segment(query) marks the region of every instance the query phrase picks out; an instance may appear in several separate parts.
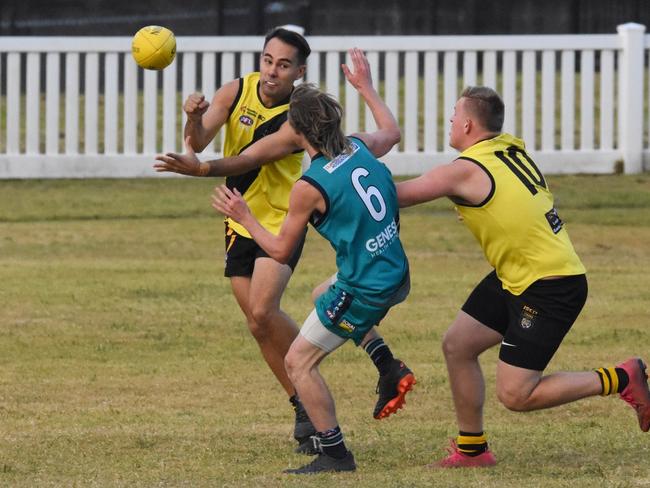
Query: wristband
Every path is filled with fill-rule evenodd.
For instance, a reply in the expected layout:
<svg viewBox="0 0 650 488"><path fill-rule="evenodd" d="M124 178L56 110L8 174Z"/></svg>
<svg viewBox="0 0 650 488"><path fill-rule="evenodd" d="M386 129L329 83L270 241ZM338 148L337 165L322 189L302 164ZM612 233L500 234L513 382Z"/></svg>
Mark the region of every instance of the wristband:
<svg viewBox="0 0 650 488"><path fill-rule="evenodd" d="M206 162L200 162L199 165L198 172L198 176L204 177L208 175L210 171L210 164Z"/></svg>

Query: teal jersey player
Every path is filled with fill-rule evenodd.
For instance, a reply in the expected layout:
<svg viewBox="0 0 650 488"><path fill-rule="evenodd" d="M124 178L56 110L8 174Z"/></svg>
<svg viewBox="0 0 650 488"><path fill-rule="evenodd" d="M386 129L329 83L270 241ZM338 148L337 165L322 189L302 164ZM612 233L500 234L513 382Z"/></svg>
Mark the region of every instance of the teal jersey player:
<svg viewBox="0 0 650 488"><path fill-rule="evenodd" d="M310 167L301 178L313 185L322 193L328 208L324 215L314 215L311 223L322 236L329 241L336 252L337 284L340 288L374 303L382 303L397 290L408 274L408 262L399 238L399 211L396 198L396 192L391 173L385 165L376 160L360 139L351 138L353 148L351 154L342 154L329 161L320 154L313 159Z"/></svg>
<svg viewBox="0 0 650 488"><path fill-rule="evenodd" d="M399 212L392 175L386 166L375 158L360 139L350 138L352 150L329 160L319 153L314 157L310 167L301 178L318 189L326 203L326 213L312 215L311 223L322 236L329 241L336 253L337 280L328 291L316 300L316 310L322 322L336 334L359 340L365 331L380 321L391 306L404 300L409 289L409 267L399 236Z"/></svg>

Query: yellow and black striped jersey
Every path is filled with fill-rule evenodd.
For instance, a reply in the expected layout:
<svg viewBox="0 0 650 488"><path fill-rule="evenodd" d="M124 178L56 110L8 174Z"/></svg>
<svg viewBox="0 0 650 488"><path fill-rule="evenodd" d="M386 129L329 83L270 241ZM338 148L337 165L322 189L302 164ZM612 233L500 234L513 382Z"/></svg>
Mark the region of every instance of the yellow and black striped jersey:
<svg viewBox="0 0 650 488"><path fill-rule="evenodd" d="M226 177L227 188L237 188L242 194L253 214L266 229L277 235L288 210L289 194L294 183L301 175L303 151L298 151L274 162L269 163L241 175ZM224 148L223 153L225 157L237 155L247 147L263 137L277 131L286 120L289 106L289 98L270 108L265 107L259 96L258 88L260 76L260 72L253 72L240 79L239 91L231 108L229 117L226 123ZM229 225L237 234L250 238L250 234L242 226L231 219L227 219Z"/></svg>
<svg viewBox="0 0 650 488"><path fill-rule="evenodd" d="M520 294L535 281L544 277L577 275L585 273L585 269L573 247L564 224L554 208L554 200L544 177L526 151L523 141L508 134L501 134L491 139L481 141L462 152L457 158L472 161L483 169L492 180L492 191L481 204L474 206L455 201L464 222L479 242L489 263L493 266L505 289L516 295Z"/></svg>

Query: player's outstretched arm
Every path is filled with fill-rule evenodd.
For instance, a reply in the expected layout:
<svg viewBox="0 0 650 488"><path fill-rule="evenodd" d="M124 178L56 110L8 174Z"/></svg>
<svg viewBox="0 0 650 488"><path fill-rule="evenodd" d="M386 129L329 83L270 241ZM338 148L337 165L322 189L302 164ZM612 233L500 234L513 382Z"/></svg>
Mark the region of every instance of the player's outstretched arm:
<svg viewBox="0 0 650 488"><path fill-rule="evenodd" d="M238 155L202 163L204 165L202 171L206 172L205 176L228 176L242 174L268 163L280 160L294 152L302 150L298 143L298 139L295 132L286 120L277 131L269 135L263 137L248 147Z"/></svg>
<svg viewBox="0 0 650 488"><path fill-rule="evenodd" d="M386 104L380 97L373 85L368 61L362 50L355 48L348 50L353 64L354 72L344 63L342 69L347 79L362 97L370 109L378 129L372 133L353 134L362 139L376 157L380 157L386 154L397 143L401 140L401 132L394 116Z"/></svg>
<svg viewBox="0 0 650 488"><path fill-rule="evenodd" d="M186 154L168 153L156 156L157 163L152 167L158 172L171 172L191 176L228 176L246 173L249 170L262 165L264 161L258 161L244 155L201 162L195 154L191 139L188 135L185 142L186 150Z"/></svg>
<svg viewBox="0 0 650 488"><path fill-rule="evenodd" d="M442 197L456 197L472 205L478 205L486 199L492 190L492 183L490 177L476 164L464 159L457 159L451 163L440 165L417 177L396 184L398 202L400 207L406 207L433 200Z"/></svg>
<svg viewBox="0 0 650 488"><path fill-rule="evenodd" d="M183 154L169 153L157 156L158 163L154 164L154 169L158 172L173 172L185 175L196 176L225 176L240 175L266 164L283 158L293 152L301 149L297 144L297 136L286 121L278 131L262 138L238 155L224 158L201 162L197 157L193 149L194 145L190 137L187 137L185 142L187 153Z"/></svg>

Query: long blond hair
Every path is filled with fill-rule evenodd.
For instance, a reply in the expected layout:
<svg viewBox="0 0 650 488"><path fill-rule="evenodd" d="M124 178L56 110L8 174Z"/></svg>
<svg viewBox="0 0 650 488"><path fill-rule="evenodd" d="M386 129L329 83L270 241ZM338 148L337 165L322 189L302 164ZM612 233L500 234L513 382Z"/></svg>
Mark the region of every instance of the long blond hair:
<svg viewBox="0 0 650 488"><path fill-rule="evenodd" d="M330 95L318 89L314 84L304 83L295 88L291 96L288 117L289 122L294 129L303 134L311 146L322 153L326 158L331 159L344 152L349 152L351 146L349 141L342 132L341 125L343 110L340 104Z"/></svg>

